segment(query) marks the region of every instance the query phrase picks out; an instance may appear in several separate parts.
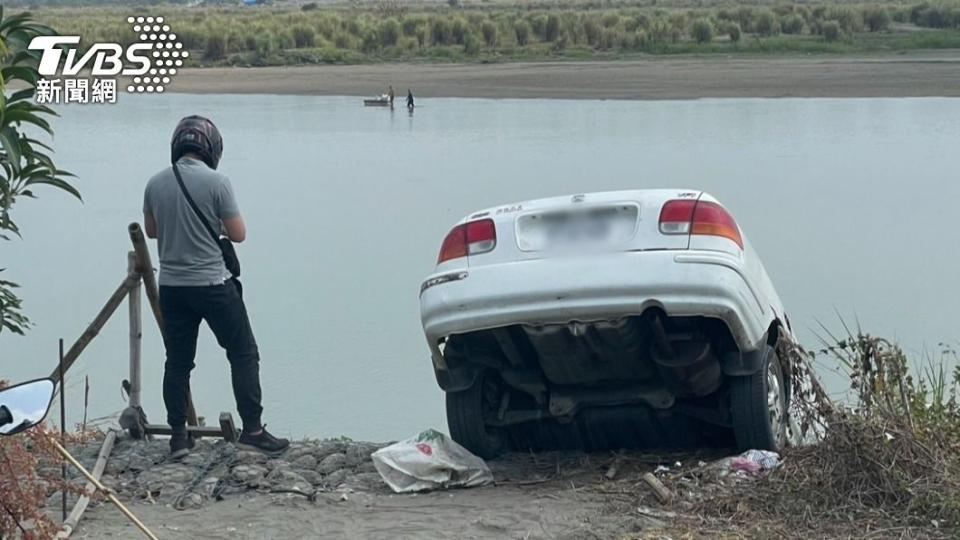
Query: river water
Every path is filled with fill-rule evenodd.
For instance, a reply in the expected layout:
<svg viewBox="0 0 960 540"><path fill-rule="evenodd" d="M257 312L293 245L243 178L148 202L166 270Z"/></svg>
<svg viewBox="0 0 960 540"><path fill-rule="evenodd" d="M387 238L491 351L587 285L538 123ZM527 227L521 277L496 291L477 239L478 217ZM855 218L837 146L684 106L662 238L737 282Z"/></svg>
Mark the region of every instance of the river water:
<svg viewBox="0 0 960 540"><path fill-rule="evenodd" d="M960 228L957 224L960 99L739 99L641 102L530 100L422 99L415 113L362 107L358 97L169 95L125 96L114 106L62 106L54 143L58 165L77 174L83 204L57 192L40 191L40 201L23 200L15 210L25 239L2 244L0 264L7 279L16 278L35 328L24 338L0 334L0 376L16 380L47 375L57 362L57 337L73 342L126 274L127 223L140 219L144 182L169 161L169 136L179 117L196 112L214 118L227 140L221 170L231 177L249 227L248 241L239 247L247 300L262 356L265 417L272 431L287 436L343 436L381 440L401 437L427 427L445 428L443 397L435 383L418 317L418 286L435 261L441 240L453 222L474 209L544 196L626 188L682 187L708 190L731 209L761 255L803 343L816 347L819 323L840 331L839 313L873 333L897 339L913 354L937 356L941 342L957 345ZM66 376L69 419L81 420L85 376L90 380L89 418L105 416L124 408L119 386L127 371L127 321L123 307ZM234 409L226 361L209 332L202 331L193 385L197 409L215 424L218 411ZM165 420L160 391L164 348L144 305L144 404L152 422Z"/></svg>

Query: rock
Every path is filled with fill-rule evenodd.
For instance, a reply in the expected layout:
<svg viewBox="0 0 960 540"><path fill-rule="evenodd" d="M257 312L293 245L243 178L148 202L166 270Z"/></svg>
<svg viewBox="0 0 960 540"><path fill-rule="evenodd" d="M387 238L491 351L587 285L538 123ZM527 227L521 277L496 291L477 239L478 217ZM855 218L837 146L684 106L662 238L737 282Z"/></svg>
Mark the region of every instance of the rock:
<svg viewBox="0 0 960 540"><path fill-rule="evenodd" d="M328 475L323 478L323 485L331 489L335 489L346 480L350 473L347 469L339 469Z"/></svg>
<svg viewBox="0 0 960 540"><path fill-rule="evenodd" d="M348 460L346 455L342 453L333 453L323 459L316 468L317 472L326 475L343 468L347 466Z"/></svg>
<svg viewBox="0 0 960 540"><path fill-rule="evenodd" d="M317 459L314 455L317 449L316 445L308 442L293 442L287 451L283 453L282 458L288 461L293 462L305 456L311 456Z"/></svg>
<svg viewBox="0 0 960 540"><path fill-rule="evenodd" d="M318 486L323 484L324 480L323 475L313 470L299 469L295 471L300 474L304 479L314 486Z"/></svg>
<svg viewBox="0 0 960 540"><path fill-rule="evenodd" d="M124 457L111 457L108 461L104 470L104 475L109 476L113 476L121 474L129 468L130 462L129 455Z"/></svg>
<svg viewBox="0 0 960 540"><path fill-rule="evenodd" d="M305 493L311 493L313 490L312 484L306 480L303 476L296 472L287 468L276 468L267 475L266 479L269 483L272 489L289 490L299 491Z"/></svg>
<svg viewBox="0 0 960 540"><path fill-rule="evenodd" d="M318 464L317 458L311 454L305 454L300 456L295 459L290 460L290 464L295 468L300 469L306 469L311 470L316 468Z"/></svg>
<svg viewBox="0 0 960 540"><path fill-rule="evenodd" d="M251 464L262 464L268 462L268 456L262 452L249 450L238 450L234 455L234 463Z"/></svg>
<svg viewBox="0 0 960 540"><path fill-rule="evenodd" d="M179 460L181 464L197 468L201 468L206 464L208 457L206 454L200 452L195 449L190 453Z"/></svg>
<svg viewBox="0 0 960 540"><path fill-rule="evenodd" d="M364 444L357 444L348 448L346 453L347 463L349 467L354 467L366 461L371 461L370 455L372 452L368 446Z"/></svg>
<svg viewBox="0 0 960 540"><path fill-rule="evenodd" d="M182 490L182 486L194 480L197 472L194 468L178 463L167 463L169 464L160 465L139 474L137 478L137 482L141 488L152 493L160 492L167 493L174 491L178 488Z"/></svg>
<svg viewBox="0 0 960 540"><path fill-rule="evenodd" d="M234 467L231 471L232 477L241 483L250 487L258 487L268 472L265 466L257 464L242 464Z"/></svg>
<svg viewBox="0 0 960 540"><path fill-rule="evenodd" d="M314 454L317 459L322 461L325 458L332 454L339 453L343 453L346 449L347 445L343 441L333 440L325 440L323 441L318 441L315 445L315 449Z"/></svg>
<svg viewBox="0 0 960 540"><path fill-rule="evenodd" d="M204 497L199 493L191 493L179 500L180 508L181 509L198 508L202 506Z"/></svg>
<svg viewBox="0 0 960 540"><path fill-rule="evenodd" d="M283 459L269 459L265 464L266 468L270 471L280 468L290 468L290 463Z"/></svg>
<svg viewBox="0 0 960 540"><path fill-rule="evenodd" d="M195 493L200 493L204 498L208 499L212 497L215 489L221 480L218 477L212 476L204 479L199 486L195 489Z"/></svg>

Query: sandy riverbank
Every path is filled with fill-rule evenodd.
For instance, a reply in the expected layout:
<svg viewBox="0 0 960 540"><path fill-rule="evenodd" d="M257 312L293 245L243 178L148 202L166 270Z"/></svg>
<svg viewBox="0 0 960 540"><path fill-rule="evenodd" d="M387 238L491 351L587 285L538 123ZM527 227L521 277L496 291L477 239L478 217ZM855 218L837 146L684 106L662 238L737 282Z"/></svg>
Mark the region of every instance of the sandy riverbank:
<svg viewBox="0 0 960 540"><path fill-rule="evenodd" d="M689 99L713 97L875 97L960 96L960 51L932 51L905 54L870 56L658 57L641 60L483 64L392 64L247 68L212 68L183 70L169 87L170 91L188 93L214 93L336 95L367 96L383 92L389 83L403 96L410 87L419 98L440 97L594 99Z"/></svg>

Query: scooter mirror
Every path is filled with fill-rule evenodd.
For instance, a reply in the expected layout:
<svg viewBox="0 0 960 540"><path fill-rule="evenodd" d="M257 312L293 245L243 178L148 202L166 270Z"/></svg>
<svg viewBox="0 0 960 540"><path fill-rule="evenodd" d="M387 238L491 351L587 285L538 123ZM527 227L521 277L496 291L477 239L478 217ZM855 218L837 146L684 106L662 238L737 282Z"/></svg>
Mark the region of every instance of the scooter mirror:
<svg viewBox="0 0 960 540"><path fill-rule="evenodd" d="M51 404L55 391L56 385L52 379L47 378L26 382L0 390L0 435L14 435L41 423L46 416Z"/></svg>

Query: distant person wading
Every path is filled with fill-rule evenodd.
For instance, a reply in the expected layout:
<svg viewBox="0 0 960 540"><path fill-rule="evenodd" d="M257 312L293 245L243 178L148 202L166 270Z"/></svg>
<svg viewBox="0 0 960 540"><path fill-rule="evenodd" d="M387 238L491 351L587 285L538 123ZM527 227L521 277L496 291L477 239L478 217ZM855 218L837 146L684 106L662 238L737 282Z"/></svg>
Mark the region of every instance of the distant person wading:
<svg viewBox="0 0 960 540"><path fill-rule="evenodd" d="M190 375L194 365L200 322L205 321L225 351L231 367L232 385L238 410L244 424L238 444L270 452L282 451L290 444L287 440L274 437L265 430L261 422L262 411L258 348L249 321L239 281L239 264L229 242L243 242L246 237L246 227L228 177L216 171L222 154L223 142L220 133L209 119L190 115L179 122L171 142L171 167L165 168L150 179L146 187L144 199L145 230L149 238L157 238L160 258L159 289L161 310L164 320L165 367L163 383L163 396L172 433L170 447L173 458L186 455L195 443L186 430ZM230 240L220 239L221 233Z"/></svg>

